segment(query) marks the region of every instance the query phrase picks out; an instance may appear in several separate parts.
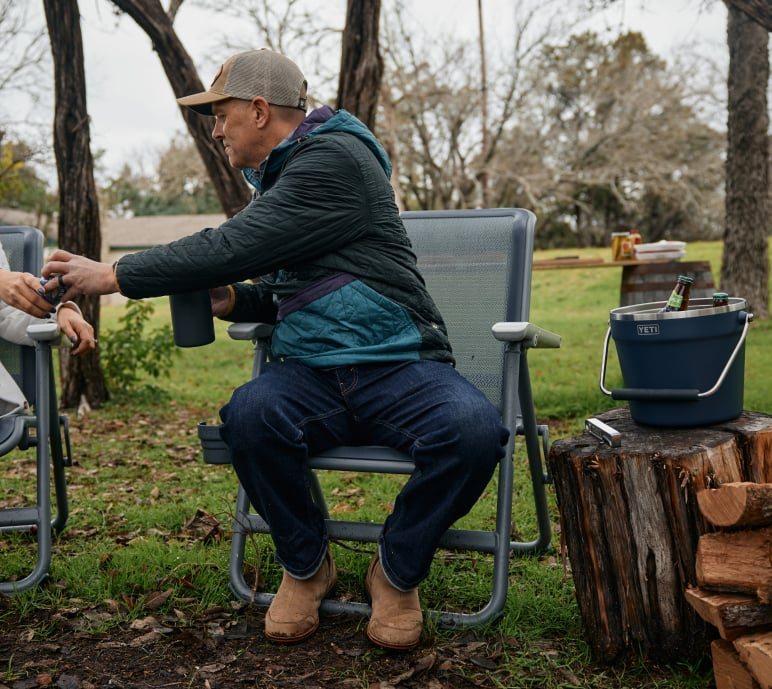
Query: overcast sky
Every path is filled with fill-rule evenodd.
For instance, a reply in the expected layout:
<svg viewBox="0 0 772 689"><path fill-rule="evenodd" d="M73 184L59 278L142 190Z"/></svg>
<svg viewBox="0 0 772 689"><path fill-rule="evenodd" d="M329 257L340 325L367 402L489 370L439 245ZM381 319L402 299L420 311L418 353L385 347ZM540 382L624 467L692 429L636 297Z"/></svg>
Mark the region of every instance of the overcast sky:
<svg viewBox="0 0 772 689"><path fill-rule="evenodd" d="M108 172L116 171L124 161L148 162L184 125L163 71L146 35L126 16L116 17L108 0L80 0L92 142L94 149L104 149L103 164ZM588 28L614 35L623 30L638 30L644 34L651 49L669 60L675 59L688 45L722 64L726 62L726 10L723 3L717 0L698 13L701 0L619 0L612 9L592 19ZM200 71L202 81L208 85L222 58L218 53L215 37L220 30L234 31L233 22L226 23L219 15L199 9L188 2L182 6L175 23L177 31ZM408 5L416 23L440 35L447 34L474 38L477 28L477 0L412 0ZM483 0L486 36L491 51L501 49L512 30L514 13L519 0ZM312 3L314 7L323 7L327 24L342 27L346 0L326 0ZM563 0L562 7L578 9L583 3L579 0ZM19 111L25 104L10 101ZM339 54L329 56L337 65Z"/></svg>

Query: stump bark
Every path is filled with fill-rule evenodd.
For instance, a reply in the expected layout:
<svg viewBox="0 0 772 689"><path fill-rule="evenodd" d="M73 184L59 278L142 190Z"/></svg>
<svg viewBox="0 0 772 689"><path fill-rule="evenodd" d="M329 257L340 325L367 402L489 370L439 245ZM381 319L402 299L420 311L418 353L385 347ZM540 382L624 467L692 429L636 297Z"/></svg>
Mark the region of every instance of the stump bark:
<svg viewBox="0 0 772 689"><path fill-rule="evenodd" d="M651 659L668 662L702 658L709 650L710 639L716 634L696 613L685 599L686 588L697 585L695 566L699 535L716 530L698 510L696 491L733 482L772 482L772 416L747 411L734 421L702 428L666 429L641 426L632 421L628 408L618 408L597 417L622 433L622 447L612 448L588 434L553 442L549 457L561 519L561 538L570 563L586 635L597 659L607 662L640 650Z"/></svg>

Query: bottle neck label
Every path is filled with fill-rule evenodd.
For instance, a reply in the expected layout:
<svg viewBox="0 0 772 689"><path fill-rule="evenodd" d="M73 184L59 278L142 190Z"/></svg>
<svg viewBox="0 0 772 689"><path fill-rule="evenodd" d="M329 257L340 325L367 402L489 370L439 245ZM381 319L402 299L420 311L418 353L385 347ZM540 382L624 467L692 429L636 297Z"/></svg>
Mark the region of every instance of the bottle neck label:
<svg viewBox="0 0 772 689"><path fill-rule="evenodd" d="M683 301L683 295L673 292L667 302L667 306L672 308L677 309L682 305Z"/></svg>

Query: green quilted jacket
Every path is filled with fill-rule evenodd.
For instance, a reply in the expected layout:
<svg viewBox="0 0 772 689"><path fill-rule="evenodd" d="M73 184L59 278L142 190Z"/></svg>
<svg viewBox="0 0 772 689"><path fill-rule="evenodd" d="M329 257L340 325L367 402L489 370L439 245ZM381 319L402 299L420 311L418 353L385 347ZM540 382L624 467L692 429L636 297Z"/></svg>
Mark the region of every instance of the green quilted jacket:
<svg viewBox="0 0 772 689"><path fill-rule="evenodd" d="M271 355L280 358L294 358L319 367L425 358L453 362L451 350L442 318L425 287L389 185L390 166L387 155L366 126L349 113L324 107L312 112L291 136L274 149L258 170L245 169L245 177L257 190L249 205L217 228L209 228L174 242L122 257L115 270L122 293L134 299L233 284L236 304L228 320L275 323Z"/></svg>

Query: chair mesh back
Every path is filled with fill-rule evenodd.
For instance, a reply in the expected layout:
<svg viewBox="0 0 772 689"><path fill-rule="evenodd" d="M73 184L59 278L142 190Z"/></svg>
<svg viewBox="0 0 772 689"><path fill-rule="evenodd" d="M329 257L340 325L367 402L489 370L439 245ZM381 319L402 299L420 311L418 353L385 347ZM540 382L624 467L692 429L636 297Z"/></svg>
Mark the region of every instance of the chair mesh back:
<svg viewBox="0 0 772 689"><path fill-rule="evenodd" d="M24 226L0 227L0 242L8 259L11 270L29 272L35 275L39 274L42 266L43 250L43 235L38 229ZM35 400L35 355L34 348L10 343L0 338L0 360L24 393L28 401L33 404Z"/></svg>
<svg viewBox="0 0 772 689"><path fill-rule="evenodd" d="M492 403L500 408L504 345L493 337L490 326L499 321L527 321L529 314L534 215L520 208L434 212L407 212L402 215L428 289L438 306L446 324L459 372L488 396Z"/></svg>

